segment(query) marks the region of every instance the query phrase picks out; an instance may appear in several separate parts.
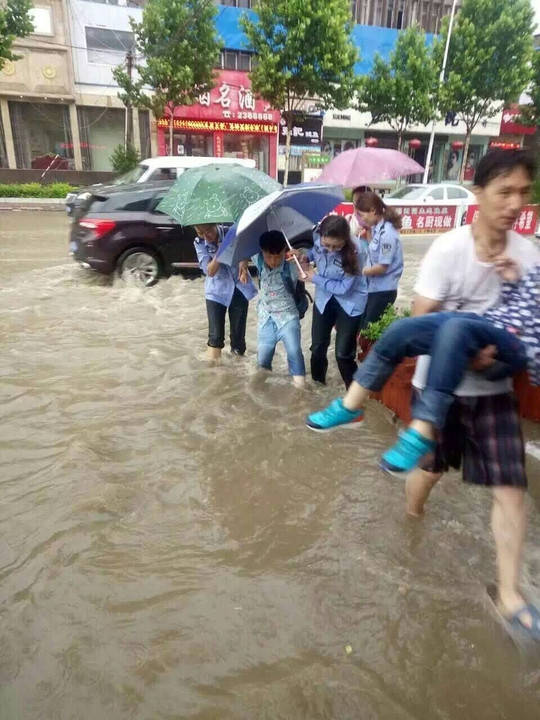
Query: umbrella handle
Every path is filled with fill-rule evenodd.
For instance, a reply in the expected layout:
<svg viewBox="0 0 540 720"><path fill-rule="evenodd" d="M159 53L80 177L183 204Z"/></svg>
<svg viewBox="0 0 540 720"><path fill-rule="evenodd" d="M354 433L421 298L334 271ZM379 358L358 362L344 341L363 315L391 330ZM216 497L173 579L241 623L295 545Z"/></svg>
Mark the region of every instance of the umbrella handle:
<svg viewBox="0 0 540 720"><path fill-rule="evenodd" d="M308 278L305 272L304 272L296 255L293 253L293 259L296 264L300 280L304 281ZM284 232L282 231L286 242L288 247L292 253L294 249L288 239Z"/></svg>

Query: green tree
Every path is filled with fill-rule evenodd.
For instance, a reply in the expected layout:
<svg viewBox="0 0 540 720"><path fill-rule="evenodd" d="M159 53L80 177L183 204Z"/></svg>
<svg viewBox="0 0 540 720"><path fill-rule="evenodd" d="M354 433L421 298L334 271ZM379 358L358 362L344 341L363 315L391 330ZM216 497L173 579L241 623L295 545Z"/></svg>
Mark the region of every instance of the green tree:
<svg viewBox="0 0 540 720"><path fill-rule="evenodd" d="M457 118L464 122L466 127L466 138L459 180L463 181L472 132L481 119L492 117L498 113L504 105L516 101L529 82L531 71L530 64L532 49L533 15L530 0L464 0L461 10L457 14L450 42L446 78L439 90L439 106L442 112L454 111ZM440 38L435 47L435 56L440 64L448 30L448 18L444 21Z"/></svg>
<svg viewBox="0 0 540 720"><path fill-rule="evenodd" d="M210 91L214 83L214 69L217 64L220 47L213 22L216 9L212 0L149 0L144 9L141 23L130 20L135 37L135 49L142 62L135 61L134 68L138 77L131 79L123 66L119 66L112 72L122 91L119 96L126 106L145 107L152 110L156 118L162 117L166 110L169 121L169 153L173 155L173 131L174 111L177 106L194 104L202 93ZM152 90L152 95L146 91L148 87Z"/></svg>
<svg viewBox="0 0 540 720"><path fill-rule="evenodd" d="M391 52L387 63L377 54L371 73L360 80L359 109L371 113L372 123L387 122L398 135L398 149L402 150L403 134L412 123L426 124L432 119L434 112L434 93L437 81L436 67L430 50L426 44L426 36L420 27L413 26L399 34L395 49Z"/></svg>
<svg viewBox="0 0 540 720"><path fill-rule="evenodd" d="M521 107L522 113L521 120L524 124L540 126L540 50L536 50L533 55L531 68L532 72L532 80L527 92L530 98L530 103Z"/></svg>
<svg viewBox="0 0 540 720"><path fill-rule="evenodd" d="M257 64L251 75L253 90L276 109L281 110L287 124L287 134L284 185L288 180L291 133L294 115L305 108L306 101L313 100L322 108L347 108L356 87L354 68L357 58L357 51L350 38L352 28L349 0L259 0L256 6L258 18L253 21L245 14L241 22L248 39L248 46L257 56Z"/></svg>
<svg viewBox="0 0 540 720"><path fill-rule="evenodd" d="M111 164L114 171L120 174L126 173L137 166L141 159L139 153L131 144L119 144L114 149L110 157Z"/></svg>
<svg viewBox="0 0 540 720"><path fill-rule="evenodd" d="M28 12L33 6L32 0L8 0L0 6L0 71L7 60L15 61L21 57L12 52L12 46L15 39L24 37L30 34L34 29L33 23Z"/></svg>

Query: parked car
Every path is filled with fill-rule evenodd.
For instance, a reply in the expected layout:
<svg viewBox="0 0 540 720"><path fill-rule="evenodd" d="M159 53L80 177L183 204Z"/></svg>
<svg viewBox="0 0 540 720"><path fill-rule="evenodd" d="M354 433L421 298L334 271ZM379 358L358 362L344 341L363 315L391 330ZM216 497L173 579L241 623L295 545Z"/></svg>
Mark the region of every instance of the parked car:
<svg viewBox="0 0 540 720"><path fill-rule="evenodd" d="M164 180L174 180L187 169L213 163L222 164L240 164L246 167L255 167L255 161L251 159L179 156L162 156L154 158L149 158L140 162L134 169L116 178L109 184L98 184L87 187L81 188L75 192L71 192L66 195L66 213L72 217L78 205L84 204L95 190L101 188L105 191L113 186Z"/></svg>
<svg viewBox="0 0 540 720"><path fill-rule="evenodd" d="M385 196L384 201L387 205L400 206L406 204L417 205L422 203L443 204L473 204L477 201L473 192L466 187L452 183L439 183L437 184L409 184L399 188L390 194Z"/></svg>
<svg viewBox="0 0 540 720"><path fill-rule="evenodd" d="M78 209L71 226L69 250L75 261L84 267L109 275L115 272L124 277L128 276L139 285L146 286L154 285L160 278L167 277L176 272L200 272L193 243L195 237L194 228L181 226L174 220L156 208L172 184L170 180L95 189ZM311 234L307 233L293 241L294 247L310 247L313 243Z"/></svg>

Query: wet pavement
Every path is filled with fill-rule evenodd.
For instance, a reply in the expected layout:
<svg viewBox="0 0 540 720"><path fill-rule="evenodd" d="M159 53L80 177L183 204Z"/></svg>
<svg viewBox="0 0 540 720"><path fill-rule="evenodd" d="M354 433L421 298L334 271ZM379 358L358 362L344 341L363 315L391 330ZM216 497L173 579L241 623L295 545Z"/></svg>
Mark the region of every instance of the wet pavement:
<svg viewBox="0 0 540 720"><path fill-rule="evenodd" d="M0 213L0 332L2 336L0 474L0 720L170 720L175 719L436 720L531 720L538 717L540 674L538 658L522 654L510 643L485 604L485 585L494 579L493 550L489 533L490 497L483 489L465 487L453 473L434 490L426 517L416 521L403 515L403 486L376 471L377 456L396 434L390 414L377 403L370 404L368 425L358 434L323 436L307 432L302 417L341 391L333 361L328 387L296 391L289 384L281 351L272 377L255 371L255 308L248 319L248 356L241 360L226 354L219 368L202 361L207 329L201 281L173 277L146 291L80 269L67 257L67 219L55 212ZM525 583L537 593L540 564L540 462L530 456L530 523L525 554ZM405 238L406 267L400 302L407 303L418 263L430 240ZM304 349L309 347L309 320L303 323ZM526 427L534 441L538 428Z"/></svg>

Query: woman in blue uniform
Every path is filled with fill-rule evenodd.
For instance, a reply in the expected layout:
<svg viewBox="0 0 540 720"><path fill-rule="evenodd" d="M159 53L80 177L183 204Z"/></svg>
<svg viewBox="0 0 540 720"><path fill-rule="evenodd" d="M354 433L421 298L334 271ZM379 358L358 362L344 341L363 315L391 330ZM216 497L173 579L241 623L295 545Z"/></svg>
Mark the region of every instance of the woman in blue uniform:
<svg viewBox="0 0 540 720"><path fill-rule="evenodd" d="M369 265L363 269L363 275L368 278L368 297L365 314L362 323L362 327L366 327L368 323L377 321L384 312L388 305L393 305L396 299L398 286L403 270L403 255L399 232L401 225L401 218L395 210L386 206L382 200L376 193L366 192L355 195L355 208L360 218L370 228L370 239L368 247L368 253Z"/></svg>
<svg viewBox="0 0 540 720"><path fill-rule="evenodd" d="M246 276L246 282L240 282L238 264L232 267L220 263L216 258L217 251L224 237L224 231L221 225L210 224L195 226L197 236L194 243L200 268L206 276L205 281L205 292L209 331L208 336L208 360L220 360L225 338L225 318L228 309L230 329L230 337L231 353L242 356L246 349L245 336L249 301L258 293L248 272Z"/></svg>
<svg viewBox="0 0 540 720"><path fill-rule="evenodd" d="M335 354L339 371L346 387L350 385L356 369L357 336L367 300L367 280L361 273L365 262L365 253L360 240L351 238L350 226L343 216L331 215L323 220L315 237L313 249L305 254L307 259L315 264L316 270L311 266L305 268L307 276L315 284L315 298L313 310L311 360L311 372L313 380L325 383L328 364L327 353L331 338L332 328L336 328Z"/></svg>

